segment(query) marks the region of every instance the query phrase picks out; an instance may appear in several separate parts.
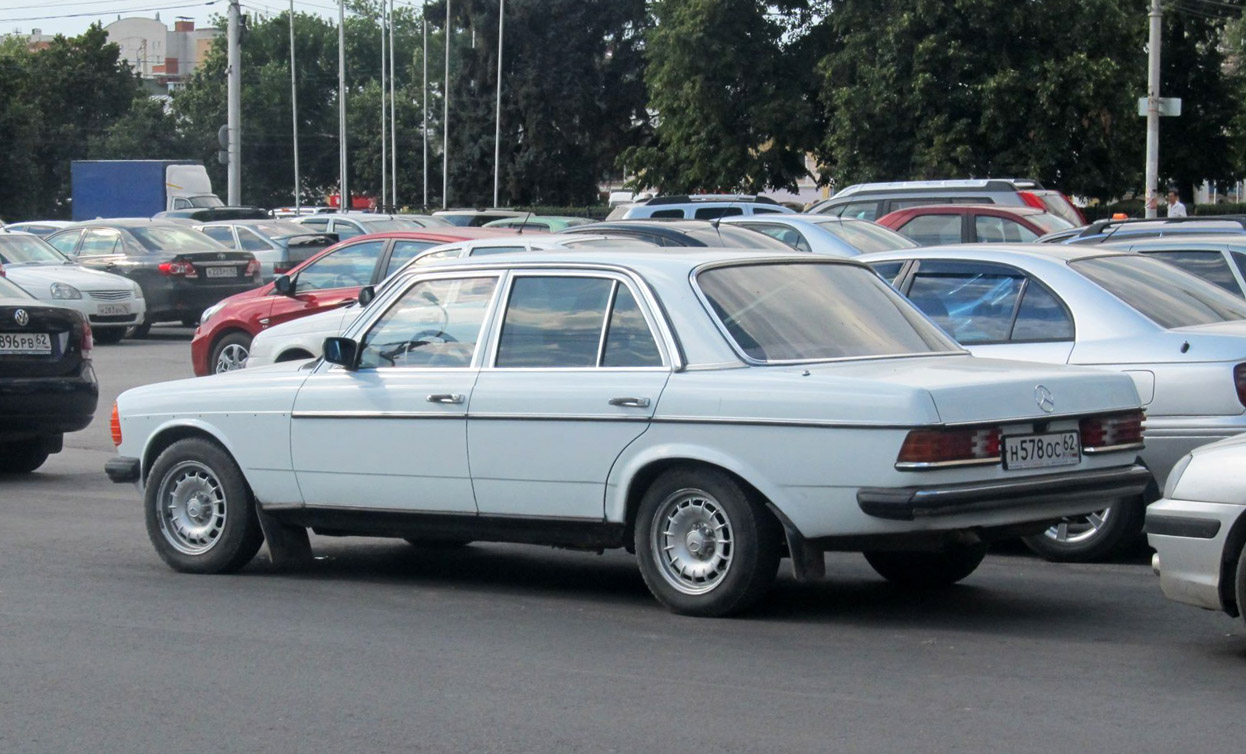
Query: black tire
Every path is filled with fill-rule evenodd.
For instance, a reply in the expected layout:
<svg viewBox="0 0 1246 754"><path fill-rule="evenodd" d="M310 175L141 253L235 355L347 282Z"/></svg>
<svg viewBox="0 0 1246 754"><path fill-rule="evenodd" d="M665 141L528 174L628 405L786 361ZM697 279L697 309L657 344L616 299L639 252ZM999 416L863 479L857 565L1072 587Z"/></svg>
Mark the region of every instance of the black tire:
<svg viewBox="0 0 1246 754"><path fill-rule="evenodd" d="M0 474L24 474L33 472L41 466L49 456L48 452L44 450L39 439L33 438L24 442L5 445L0 445Z"/></svg>
<svg viewBox="0 0 1246 754"><path fill-rule="evenodd" d="M1134 544L1140 537L1144 520L1145 507L1140 498L1117 501L1095 516L1102 514L1101 524L1093 525L1094 518L1080 517L1066 519L1060 523L1070 527L1092 526L1093 533L1071 539L1059 537L1059 524L1039 534L1026 537L1022 540L1030 549L1048 561L1086 563L1106 560Z"/></svg>
<svg viewBox="0 0 1246 754"><path fill-rule="evenodd" d="M1239 615L1246 622L1246 547L1244 547L1238 558L1237 562L1235 578L1235 591L1234 593Z"/></svg>
<svg viewBox="0 0 1246 754"><path fill-rule="evenodd" d="M184 317L180 319L180 324L185 327L189 327L193 328L198 327L199 321L199 316L192 316L190 317Z"/></svg>
<svg viewBox="0 0 1246 754"><path fill-rule="evenodd" d="M126 328L122 327L111 327L93 330L93 341L98 344L112 345L120 342L124 337L126 333Z"/></svg>
<svg viewBox="0 0 1246 754"><path fill-rule="evenodd" d="M134 327L134 328L130 336L136 339L145 339L149 337L153 322L148 321Z"/></svg>
<svg viewBox="0 0 1246 754"><path fill-rule="evenodd" d="M658 601L677 614L706 617L726 616L745 610L761 598L773 583L779 564L783 530L758 496L724 472L707 468L683 467L666 471L651 484L640 503L635 523L634 544L644 582ZM704 569L711 574L701 584L677 574L674 560L682 555L692 569ZM728 535L725 542L717 539L722 528L715 528L717 520L726 523ZM682 541L682 549L667 551L666 544ZM683 521L694 522L685 531L678 516L684 516ZM678 512L690 508L696 509L685 515Z"/></svg>
<svg viewBox="0 0 1246 754"><path fill-rule="evenodd" d="M936 589L950 586L964 579L975 571L984 559L988 549L986 544L956 546L942 551L929 552L923 551L881 551L864 553L866 560L877 573L891 583L910 589Z"/></svg>
<svg viewBox="0 0 1246 754"><path fill-rule="evenodd" d="M144 505L147 533L158 554L172 568L181 572L212 574L236 571L245 565L255 556L264 540L251 491L240 469L227 452L218 445L205 439L190 438L178 441L162 452L153 465L144 491ZM179 481L192 484L191 493L198 489L219 489L221 497L211 506L214 513L223 508L223 520L213 529L214 517L202 529L208 532L195 547L187 533L179 534L178 524L199 523L190 506L199 496L180 495L182 510L171 509L169 503ZM197 475L203 471L216 484L204 483Z"/></svg>
<svg viewBox="0 0 1246 754"><path fill-rule="evenodd" d="M465 547L473 542L472 540L458 539L448 539L407 537L403 540L415 547L433 549L455 549Z"/></svg>
<svg viewBox="0 0 1246 754"><path fill-rule="evenodd" d="M217 340L212 349L208 365L211 373L218 374L242 368L242 366L235 366L227 369L222 362L222 356L227 353L231 355L227 363L240 364L236 354L243 353L248 357L253 337L243 332L233 332ZM241 365L245 365L245 358L241 358Z"/></svg>

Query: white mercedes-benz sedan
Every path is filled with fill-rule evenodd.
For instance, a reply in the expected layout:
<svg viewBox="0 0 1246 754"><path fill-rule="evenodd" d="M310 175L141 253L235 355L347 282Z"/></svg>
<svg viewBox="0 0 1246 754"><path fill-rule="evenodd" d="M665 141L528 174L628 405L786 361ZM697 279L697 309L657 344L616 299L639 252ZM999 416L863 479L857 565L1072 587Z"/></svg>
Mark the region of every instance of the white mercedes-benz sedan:
<svg viewBox="0 0 1246 754"><path fill-rule="evenodd" d="M150 538L159 555L176 570L204 573L233 571L249 563L265 540L275 563L310 558L308 533L402 538L419 545L490 541L635 550L644 579L657 599L677 613L720 616L744 609L766 591L785 555L800 579L819 576L825 550L862 551L875 570L890 581L921 588L952 584L976 570L991 540L1041 531L1062 516L1085 515L1109 498L1138 495L1151 476L1136 461L1144 420L1134 382L1124 374L972 357L868 268L848 260L778 252L665 250L536 251L413 269L382 291L341 336L326 339L323 358L133 389L120 396L111 429L120 452L105 468L114 481L139 483Z"/></svg>

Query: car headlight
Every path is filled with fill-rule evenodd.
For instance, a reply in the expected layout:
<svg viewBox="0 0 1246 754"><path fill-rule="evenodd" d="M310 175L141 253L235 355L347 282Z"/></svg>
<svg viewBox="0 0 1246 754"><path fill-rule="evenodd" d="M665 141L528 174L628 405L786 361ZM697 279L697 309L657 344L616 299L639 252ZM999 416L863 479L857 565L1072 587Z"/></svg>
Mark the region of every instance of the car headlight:
<svg viewBox="0 0 1246 754"><path fill-rule="evenodd" d="M1193 454L1187 454L1175 464L1167 477L1163 493L1164 499L1174 499L1175 490L1183 474L1193 459Z"/></svg>
<svg viewBox="0 0 1246 754"><path fill-rule="evenodd" d="M200 326L204 325L217 313L224 307L224 302L219 302L204 310L200 319Z"/></svg>
<svg viewBox="0 0 1246 754"><path fill-rule="evenodd" d="M144 299L144 293L140 285L134 283L133 290L133 294L136 299Z"/></svg>
<svg viewBox="0 0 1246 754"><path fill-rule="evenodd" d="M82 295L80 291L74 287L65 283L55 282L50 287L51 295L53 299L81 299Z"/></svg>

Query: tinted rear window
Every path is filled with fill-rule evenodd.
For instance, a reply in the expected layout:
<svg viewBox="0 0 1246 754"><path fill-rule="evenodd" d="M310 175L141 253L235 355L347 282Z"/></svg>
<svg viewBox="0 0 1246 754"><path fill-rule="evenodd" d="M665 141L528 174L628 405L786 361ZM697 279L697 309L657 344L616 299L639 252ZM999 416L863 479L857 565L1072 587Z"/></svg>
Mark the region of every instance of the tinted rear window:
<svg viewBox="0 0 1246 754"><path fill-rule="evenodd" d="M1071 263L1072 268L1102 287L1162 327L1172 328L1246 319L1246 301L1235 297L1216 286L1162 261L1141 255L1129 255L1117 257L1101 257L1078 260Z"/></svg>
<svg viewBox="0 0 1246 754"><path fill-rule="evenodd" d="M1219 251L1156 251L1147 254L1174 265L1200 278L1210 282L1237 296L1242 296L1242 291L1224 255Z"/></svg>
<svg viewBox="0 0 1246 754"><path fill-rule="evenodd" d="M862 253L885 251L918 247L917 243L888 228L868 222L845 220L833 220L829 219L818 223L821 228L832 233Z"/></svg>
<svg viewBox="0 0 1246 754"><path fill-rule="evenodd" d="M176 252L224 249L224 246L201 232L176 226L154 226L126 228L130 233L146 250L154 252L163 251Z"/></svg>

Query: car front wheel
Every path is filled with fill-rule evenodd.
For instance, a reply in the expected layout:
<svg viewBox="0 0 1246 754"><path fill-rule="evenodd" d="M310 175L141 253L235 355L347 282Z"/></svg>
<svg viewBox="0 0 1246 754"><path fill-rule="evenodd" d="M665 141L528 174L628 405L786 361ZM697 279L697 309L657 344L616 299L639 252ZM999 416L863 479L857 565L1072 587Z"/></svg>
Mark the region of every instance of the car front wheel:
<svg viewBox="0 0 1246 754"><path fill-rule="evenodd" d="M149 537L160 557L174 570L197 573L222 573L238 570L252 559L264 540L250 488L236 463L221 447L205 439L191 438L178 441L162 452L153 465L144 493L146 525Z"/></svg>
<svg viewBox="0 0 1246 754"><path fill-rule="evenodd" d="M235 332L220 339L213 348L210 364L214 374L218 374L245 368L249 355L249 351L253 338L245 333Z"/></svg>
<svg viewBox="0 0 1246 754"><path fill-rule="evenodd" d="M1082 516L1064 518L1040 534L1025 537L1023 541L1033 551L1049 561L1058 562L1093 562L1108 559L1133 542L1142 529L1144 507L1138 499L1117 501L1103 510Z"/></svg>
<svg viewBox="0 0 1246 754"><path fill-rule="evenodd" d="M945 550L932 552L920 551L881 551L864 553L866 560L875 571L886 580L903 587L917 589L931 589L950 586L964 579L974 572L984 559L987 552L987 544L956 546Z"/></svg>
<svg viewBox="0 0 1246 754"><path fill-rule="evenodd" d="M684 468L666 471L648 488L640 504L635 525L635 546L642 575L652 594L670 610L679 614L710 617L727 615L747 609L765 593L775 578L780 558L781 528L759 498L726 474L717 470Z"/></svg>

